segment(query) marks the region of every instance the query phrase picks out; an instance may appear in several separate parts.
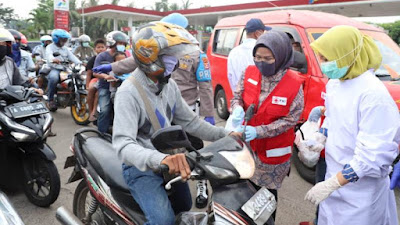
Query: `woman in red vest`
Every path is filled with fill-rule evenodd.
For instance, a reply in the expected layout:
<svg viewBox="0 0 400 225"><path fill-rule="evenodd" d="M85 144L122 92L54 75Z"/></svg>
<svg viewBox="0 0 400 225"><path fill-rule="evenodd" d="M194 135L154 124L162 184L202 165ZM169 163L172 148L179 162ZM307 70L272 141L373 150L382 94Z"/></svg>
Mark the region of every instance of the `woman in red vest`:
<svg viewBox="0 0 400 225"><path fill-rule="evenodd" d="M271 191L275 196L277 201L277 189L281 187L283 180L288 173L290 168L290 159L295 136L294 127L299 119L304 107L304 99L302 87L302 81L289 68L293 62L293 52L290 40L286 33L273 30L259 37L253 50L255 66L248 66L240 81L231 104L233 111L233 115L243 115L243 111L247 109L251 104L255 104L255 113L253 117L249 122L245 132L246 136L246 141L250 142L252 148L257 154L256 162L257 168L255 174L251 180L259 187L265 187ZM273 216L275 220L275 212Z"/></svg>

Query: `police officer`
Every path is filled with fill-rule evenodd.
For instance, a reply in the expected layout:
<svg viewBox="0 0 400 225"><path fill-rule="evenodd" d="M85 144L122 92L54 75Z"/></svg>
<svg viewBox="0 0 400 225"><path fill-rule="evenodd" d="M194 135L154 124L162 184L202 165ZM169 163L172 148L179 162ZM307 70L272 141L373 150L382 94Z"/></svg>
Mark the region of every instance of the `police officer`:
<svg viewBox="0 0 400 225"><path fill-rule="evenodd" d="M172 73L171 78L174 79L178 86L184 99L191 108L201 116L204 116L206 121L215 126L214 113L214 107L213 94L211 82L211 78L210 65L207 56L199 49L199 50L190 54L186 55L179 59L179 67ZM110 64L102 65L92 70L95 72L108 72L112 70L115 74L123 74L131 72L136 68L136 61L132 56L124 60ZM208 197L207 184L205 180L198 181L197 188L196 208L203 208L207 205ZM188 21L186 17L178 13L173 13L163 18L161 21L174 24L186 28L188 25ZM188 136L194 148L199 149L203 147L203 141L197 138L189 135ZM191 35L191 41L198 44L198 41Z"/></svg>

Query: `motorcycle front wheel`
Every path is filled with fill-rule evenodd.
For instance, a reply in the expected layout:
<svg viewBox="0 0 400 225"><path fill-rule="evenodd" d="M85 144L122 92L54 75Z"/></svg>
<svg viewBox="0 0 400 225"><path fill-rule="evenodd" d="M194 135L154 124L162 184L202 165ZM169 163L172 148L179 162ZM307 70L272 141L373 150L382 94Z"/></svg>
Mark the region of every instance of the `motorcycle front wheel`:
<svg viewBox="0 0 400 225"><path fill-rule="evenodd" d="M79 125L87 125L90 123L89 118L89 110L86 99L86 95L80 95L80 104L81 106L79 110L75 102L71 105L70 109L71 111L71 115L75 123Z"/></svg>
<svg viewBox="0 0 400 225"><path fill-rule="evenodd" d="M100 209L95 205L97 204L95 198L90 194L89 189L85 180L81 180L76 189L74 194L73 205L73 211L74 215L78 217L84 224L108 225L109 223L105 222L105 219ZM91 217L91 221L85 221L88 214L90 210L96 210L92 216Z"/></svg>
<svg viewBox="0 0 400 225"><path fill-rule="evenodd" d="M23 159L23 167L24 177L23 190L29 201L38 206L43 207L47 207L56 201L59 195L60 189L60 177L57 169L53 161L46 160L39 157L31 157Z"/></svg>

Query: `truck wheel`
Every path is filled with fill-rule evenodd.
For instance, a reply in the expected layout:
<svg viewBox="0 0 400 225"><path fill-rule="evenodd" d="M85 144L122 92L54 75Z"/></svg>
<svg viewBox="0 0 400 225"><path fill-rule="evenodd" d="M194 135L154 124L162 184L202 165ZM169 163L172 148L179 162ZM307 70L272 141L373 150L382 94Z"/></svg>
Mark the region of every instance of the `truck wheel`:
<svg viewBox="0 0 400 225"><path fill-rule="evenodd" d="M227 103L226 97L225 93L223 89L219 89L216 95L216 103L217 113L220 118L225 120L229 117L229 113Z"/></svg>
<svg viewBox="0 0 400 225"><path fill-rule="evenodd" d="M303 179L312 184L315 184L315 166L311 168L304 165L298 156L298 152L299 152L296 145L294 143L293 148L292 160L299 174Z"/></svg>

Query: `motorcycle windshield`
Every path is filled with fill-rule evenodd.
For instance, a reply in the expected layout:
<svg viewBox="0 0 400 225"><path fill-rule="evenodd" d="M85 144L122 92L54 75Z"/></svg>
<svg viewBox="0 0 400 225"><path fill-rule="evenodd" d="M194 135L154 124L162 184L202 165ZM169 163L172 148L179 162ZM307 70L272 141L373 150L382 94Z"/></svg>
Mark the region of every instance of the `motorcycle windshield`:
<svg viewBox="0 0 400 225"><path fill-rule="evenodd" d="M253 157L250 151L250 149L248 149L246 145L243 145L242 149L239 151L219 151L220 156L221 155L226 159L233 165L240 175L240 179L250 179L253 175L255 171L255 162Z"/></svg>
<svg viewBox="0 0 400 225"><path fill-rule="evenodd" d="M229 162L233 168L237 171L240 176L240 179L248 179L252 177L254 173L255 169L255 162L252 154L250 149L240 140L231 136L227 136L217 141L212 143L199 151L202 152L208 152L213 154L217 153L220 156L214 155L214 159L206 163L211 166L228 169L231 166L224 166L224 162L217 159L221 156L226 159L227 163Z"/></svg>
<svg viewBox="0 0 400 225"><path fill-rule="evenodd" d="M19 216L15 210L10 203L8 199L5 195L4 193L0 192L0 224L7 224L20 225L24 225L24 224Z"/></svg>

